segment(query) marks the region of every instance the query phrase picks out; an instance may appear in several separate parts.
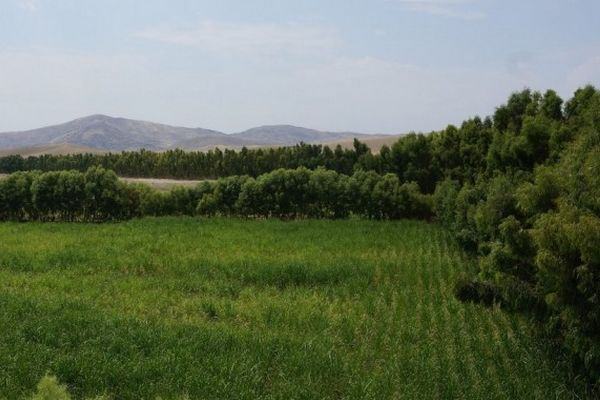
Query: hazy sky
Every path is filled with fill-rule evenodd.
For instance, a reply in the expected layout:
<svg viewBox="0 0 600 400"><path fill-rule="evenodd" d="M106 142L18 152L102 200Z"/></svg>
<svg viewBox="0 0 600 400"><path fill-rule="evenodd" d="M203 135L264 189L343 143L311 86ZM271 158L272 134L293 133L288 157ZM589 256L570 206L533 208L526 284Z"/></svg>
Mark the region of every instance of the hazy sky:
<svg viewBox="0 0 600 400"><path fill-rule="evenodd" d="M0 0L0 131L27 129L97 113L233 132L258 125L286 123L322 129L391 133L438 129L476 114L489 115L511 92L526 87L537 89L555 88L566 98L576 87L588 83L600 85L600 0L109 0Z"/></svg>

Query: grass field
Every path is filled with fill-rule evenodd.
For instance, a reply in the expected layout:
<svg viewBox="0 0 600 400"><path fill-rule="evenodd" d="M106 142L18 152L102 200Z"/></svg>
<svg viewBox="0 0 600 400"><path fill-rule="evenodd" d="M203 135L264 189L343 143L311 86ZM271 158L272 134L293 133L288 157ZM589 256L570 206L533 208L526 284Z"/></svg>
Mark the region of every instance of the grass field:
<svg viewBox="0 0 600 400"><path fill-rule="evenodd" d="M0 224L0 398L12 399L31 394L37 381L47 372L57 375L76 398L108 393L116 399L169 398L214 399L554 399L573 398L562 373L545 354L528 323L502 311L458 302L451 291L459 273L473 267L455 246L447 233L436 225L417 222L323 221L255 221L171 218L138 220L120 224Z"/></svg>

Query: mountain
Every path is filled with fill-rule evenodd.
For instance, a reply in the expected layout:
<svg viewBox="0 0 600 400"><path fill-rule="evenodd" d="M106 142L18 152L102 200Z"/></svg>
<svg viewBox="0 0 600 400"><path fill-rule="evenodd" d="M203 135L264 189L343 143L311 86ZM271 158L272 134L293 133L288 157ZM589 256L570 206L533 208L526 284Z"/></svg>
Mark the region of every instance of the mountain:
<svg viewBox="0 0 600 400"><path fill-rule="evenodd" d="M252 141L257 144L268 145L293 145L300 142L309 143L316 143L331 142L336 140L366 137L370 135L348 132L325 132L306 128L287 125L270 125L250 129L236 134L230 135Z"/></svg>
<svg viewBox="0 0 600 400"><path fill-rule="evenodd" d="M51 149L54 154L63 151L81 152L89 149L93 151L116 151L144 149L158 151L177 148L188 150L205 150L216 147L237 149L242 147L281 146L293 145L301 142L310 143L329 143L356 138L368 138L368 135L346 132L326 132L287 125L264 126L233 134L227 134L213 130L197 128L178 127L155 123L100 115L93 115L65 123L26 131L0 133L0 150L4 153L19 149L19 152L38 154L46 148Z"/></svg>
<svg viewBox="0 0 600 400"><path fill-rule="evenodd" d="M0 149L0 157L3 157L11 155L20 155L24 157L46 155L82 154L84 153L101 154L106 152L106 151L99 149L88 147L69 144L65 143L55 144L39 146L24 147L4 149Z"/></svg>
<svg viewBox="0 0 600 400"><path fill-rule="evenodd" d="M207 140L212 140L226 136L222 133L205 129L176 127L160 124L121 118L115 118L103 115L92 115L62 124L21 132L0 133L0 148L9 148L50 145L55 144L69 144L107 150L130 150L144 148L151 150L162 150L175 147L182 141L203 138Z"/></svg>

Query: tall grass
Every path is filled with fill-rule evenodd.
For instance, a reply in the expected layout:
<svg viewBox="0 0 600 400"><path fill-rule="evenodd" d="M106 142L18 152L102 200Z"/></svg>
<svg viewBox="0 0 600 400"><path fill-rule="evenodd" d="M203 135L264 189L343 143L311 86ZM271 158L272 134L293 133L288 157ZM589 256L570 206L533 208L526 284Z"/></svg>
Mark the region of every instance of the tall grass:
<svg viewBox="0 0 600 400"><path fill-rule="evenodd" d="M330 221L247 221L231 219L164 218L137 220L119 224L0 224L0 398L32 397L39 379L49 372L65 384L74 399L108 394L118 399L162 398L311 399L445 399L574 398L561 370L550 362L527 322L497 309L490 311L455 300L452 289L460 273L473 267L445 231L435 225L418 222Z"/></svg>

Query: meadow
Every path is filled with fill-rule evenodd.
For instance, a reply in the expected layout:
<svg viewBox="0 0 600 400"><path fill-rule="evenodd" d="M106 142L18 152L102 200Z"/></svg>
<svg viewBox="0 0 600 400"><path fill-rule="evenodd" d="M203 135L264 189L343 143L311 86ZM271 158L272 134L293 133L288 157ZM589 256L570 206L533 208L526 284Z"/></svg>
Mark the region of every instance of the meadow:
<svg viewBox="0 0 600 400"><path fill-rule="evenodd" d="M575 399L562 369L549 355L530 322L517 315L456 300L452 291L461 273L475 270L476 262L463 254L448 231L435 224L416 221L371 221L356 219L329 221L307 220L288 221L215 218L146 218L116 224L22 223L0 223L0 398L12 399L30 396L46 372L58 377L76 399L105 394L116 399L164 398L307 399Z"/></svg>

